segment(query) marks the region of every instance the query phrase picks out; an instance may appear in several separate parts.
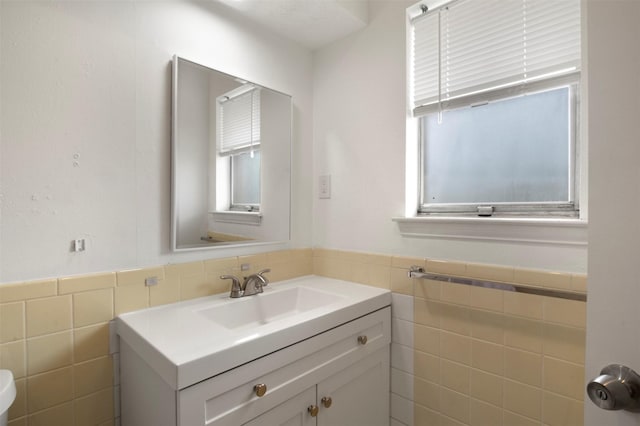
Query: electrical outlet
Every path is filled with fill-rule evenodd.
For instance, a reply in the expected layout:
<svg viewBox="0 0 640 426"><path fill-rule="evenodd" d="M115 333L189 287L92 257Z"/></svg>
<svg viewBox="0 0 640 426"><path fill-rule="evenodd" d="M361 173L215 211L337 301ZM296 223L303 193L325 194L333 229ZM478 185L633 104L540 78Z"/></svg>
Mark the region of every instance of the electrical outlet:
<svg viewBox="0 0 640 426"><path fill-rule="evenodd" d="M155 276L151 276L153 277L149 277L145 278L145 286L150 287L150 286L154 286L158 284L158 278Z"/></svg>
<svg viewBox="0 0 640 426"><path fill-rule="evenodd" d="M331 176L329 175L321 175L323 176L319 176L319 198L322 199L330 199L331 197Z"/></svg>
<svg viewBox="0 0 640 426"><path fill-rule="evenodd" d="M78 252L85 251L86 248L85 239L77 239L72 241L71 247L71 251L74 252Z"/></svg>

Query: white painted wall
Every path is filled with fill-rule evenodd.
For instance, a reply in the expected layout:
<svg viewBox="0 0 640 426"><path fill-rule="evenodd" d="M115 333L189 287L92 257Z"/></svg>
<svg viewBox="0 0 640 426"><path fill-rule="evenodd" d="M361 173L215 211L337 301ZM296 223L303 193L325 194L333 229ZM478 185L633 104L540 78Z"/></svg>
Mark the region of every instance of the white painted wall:
<svg viewBox="0 0 640 426"><path fill-rule="evenodd" d="M310 52L249 23L228 8L215 2L171 1L26 1L0 3L0 202L0 283L146 266L263 251L274 247L231 249L173 254L170 250L170 59L174 53L294 96L293 246L311 246L310 177L306 171L311 169L311 96L312 60ZM76 238L87 238L86 252L70 253L70 242Z"/></svg>
<svg viewBox="0 0 640 426"><path fill-rule="evenodd" d="M586 246L556 246L536 244L436 239L402 238L391 218L404 215L405 209L405 9L414 1L371 1L369 13L370 25L363 30L316 52L314 56L314 215L313 240L315 246L330 248L487 263L573 272L586 272ZM332 199L317 199L317 176L331 174Z"/></svg>
<svg viewBox="0 0 640 426"><path fill-rule="evenodd" d="M294 96L292 246L314 246L578 272L586 272L586 248L490 242L402 238L392 217L404 214L405 142L405 10L413 1L372 1L368 28L313 54L256 26L217 2L172 1L87 2L45 1L0 2L0 282L6 282L129 268L257 252L274 247L232 249L172 254L169 249L170 195L170 58L175 53ZM332 174L332 199L317 200L317 176ZM87 252L70 253L70 241L76 238L87 238Z"/></svg>

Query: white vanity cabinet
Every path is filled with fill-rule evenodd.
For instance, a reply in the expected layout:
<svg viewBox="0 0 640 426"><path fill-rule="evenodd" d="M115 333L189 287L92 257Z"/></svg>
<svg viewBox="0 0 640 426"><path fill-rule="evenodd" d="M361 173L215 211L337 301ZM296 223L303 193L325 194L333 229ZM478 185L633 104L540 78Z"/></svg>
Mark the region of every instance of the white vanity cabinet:
<svg viewBox="0 0 640 426"><path fill-rule="evenodd" d="M278 426L334 426L338 425L351 426L387 426L389 422L389 390L389 354L387 349L381 349L376 353L368 356L354 365L332 376L248 422L243 424L247 426L263 426L267 425Z"/></svg>
<svg viewBox="0 0 640 426"><path fill-rule="evenodd" d="M317 403L316 392L316 387L314 386L296 396L260 415L241 426L262 426L266 425L281 426L317 426L317 419L309 414L308 407L312 406Z"/></svg>
<svg viewBox="0 0 640 426"><path fill-rule="evenodd" d="M388 307L321 334L190 387L179 392L178 425L183 426L213 425L218 426L237 426L256 421L259 415L276 416L269 410L274 410L288 421L302 413L299 424L315 424L313 417L321 426L324 419L332 419L326 425L355 426L359 424L369 426L388 425L390 316ZM305 395L315 387L314 395L291 407L289 400L300 395ZM261 397L257 396L255 390L258 385L266 385L266 393ZM322 398L331 398L331 405L326 408L322 402ZM319 412L314 416L307 409L316 406ZM277 424L268 422L263 425Z"/></svg>
<svg viewBox="0 0 640 426"><path fill-rule="evenodd" d="M390 295L379 289L366 290L376 293L374 304L369 297L351 305L349 317L337 315L339 320L336 324L325 320L336 316L329 314L322 322L324 328L294 342L284 341L275 351L265 346L263 355L244 363L240 352L231 353L240 359L236 366L212 375L205 375L181 388L179 366L175 370L176 383L172 383L171 369L162 369L161 359L145 355L151 353L131 345L132 335L123 330L121 337L120 372L121 394L121 426L273 426L277 425L332 426L389 426L389 393L391 324ZM252 341L260 341L259 337L248 335ZM225 366L228 362L227 358L219 358ZM271 340L279 338L277 332Z"/></svg>

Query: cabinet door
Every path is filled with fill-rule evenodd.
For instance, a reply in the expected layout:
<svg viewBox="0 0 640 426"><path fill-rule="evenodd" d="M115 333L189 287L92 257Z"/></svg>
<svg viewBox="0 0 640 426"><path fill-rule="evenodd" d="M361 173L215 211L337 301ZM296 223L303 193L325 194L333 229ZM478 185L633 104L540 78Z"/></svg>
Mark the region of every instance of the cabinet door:
<svg viewBox="0 0 640 426"><path fill-rule="evenodd" d="M264 413L248 422L243 424L243 426L316 426L316 417L312 417L309 413L308 408L316 403L316 387L313 386L294 397Z"/></svg>
<svg viewBox="0 0 640 426"><path fill-rule="evenodd" d="M386 346L351 366L321 382L317 385L319 411L318 420L318 426L389 426L389 386L390 364L389 347Z"/></svg>

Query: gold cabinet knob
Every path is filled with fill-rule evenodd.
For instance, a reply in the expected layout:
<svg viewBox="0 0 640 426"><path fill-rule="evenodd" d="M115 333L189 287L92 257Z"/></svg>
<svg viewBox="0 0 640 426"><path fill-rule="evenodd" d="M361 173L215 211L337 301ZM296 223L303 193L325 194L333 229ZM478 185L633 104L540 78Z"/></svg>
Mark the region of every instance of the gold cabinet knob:
<svg viewBox="0 0 640 426"><path fill-rule="evenodd" d="M319 409L318 406L314 405L311 405L308 407L308 411L311 416L312 417L316 417L318 414Z"/></svg>
<svg viewBox="0 0 640 426"><path fill-rule="evenodd" d="M366 335L360 335L362 336L358 336L357 340L359 344L364 345L367 343L367 339L368 340Z"/></svg>
<svg viewBox="0 0 640 426"><path fill-rule="evenodd" d="M260 383L261 384L256 384L254 387L254 391L257 396L260 397L264 396L265 395L267 391L267 387L266 384Z"/></svg>
<svg viewBox="0 0 640 426"><path fill-rule="evenodd" d="M330 397L323 397L321 400L322 405L326 408L329 408L332 404L332 398Z"/></svg>

